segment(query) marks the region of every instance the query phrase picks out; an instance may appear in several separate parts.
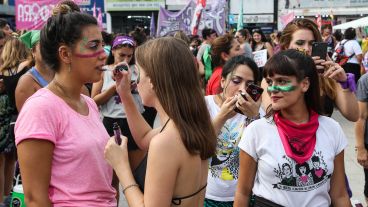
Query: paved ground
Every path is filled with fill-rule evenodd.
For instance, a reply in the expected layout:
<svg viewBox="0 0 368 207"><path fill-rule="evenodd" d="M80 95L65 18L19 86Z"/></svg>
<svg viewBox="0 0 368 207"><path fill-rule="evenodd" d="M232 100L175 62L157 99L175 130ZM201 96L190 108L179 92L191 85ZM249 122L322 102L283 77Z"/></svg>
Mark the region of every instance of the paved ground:
<svg viewBox="0 0 368 207"><path fill-rule="evenodd" d="M356 160L356 156L354 148L355 147L354 132L354 123L348 121L344 118L341 115L338 111L335 111L333 117L335 120L339 122L343 129L348 139L349 144L345 152L345 165L346 173L348 177L353 194L352 201L358 201L363 202L365 207L363 190L364 184L364 179L363 168L358 164ZM128 207L123 197L118 207ZM123 195L122 193L119 195Z"/></svg>

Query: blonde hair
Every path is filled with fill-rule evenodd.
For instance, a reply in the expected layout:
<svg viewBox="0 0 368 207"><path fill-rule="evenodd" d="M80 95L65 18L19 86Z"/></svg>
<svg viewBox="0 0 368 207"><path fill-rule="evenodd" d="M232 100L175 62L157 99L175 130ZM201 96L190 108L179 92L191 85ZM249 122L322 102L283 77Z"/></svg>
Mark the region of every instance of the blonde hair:
<svg viewBox="0 0 368 207"><path fill-rule="evenodd" d="M15 38L11 38L6 41L6 42L4 46L3 51L1 55L1 59L2 65L0 68L0 72L3 72L4 70L11 69L15 69L17 70L20 63L24 61L29 57L30 53L30 51L19 39Z"/></svg>

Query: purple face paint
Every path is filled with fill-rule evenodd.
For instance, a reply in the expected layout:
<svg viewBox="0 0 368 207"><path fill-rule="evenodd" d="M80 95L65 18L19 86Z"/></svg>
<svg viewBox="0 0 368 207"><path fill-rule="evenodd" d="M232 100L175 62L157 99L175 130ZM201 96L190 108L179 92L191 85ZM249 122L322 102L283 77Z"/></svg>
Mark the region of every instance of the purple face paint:
<svg viewBox="0 0 368 207"><path fill-rule="evenodd" d="M101 50L91 54L81 54L77 53L73 54L77 57L82 58L91 58L100 56L102 53L106 53L105 52L103 49Z"/></svg>

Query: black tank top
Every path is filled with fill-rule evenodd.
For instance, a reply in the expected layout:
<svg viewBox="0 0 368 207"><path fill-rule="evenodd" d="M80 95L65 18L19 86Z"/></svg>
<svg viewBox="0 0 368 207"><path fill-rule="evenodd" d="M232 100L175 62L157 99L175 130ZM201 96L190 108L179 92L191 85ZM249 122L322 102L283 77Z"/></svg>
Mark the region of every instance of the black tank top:
<svg viewBox="0 0 368 207"><path fill-rule="evenodd" d="M16 87L20 77L28 71L28 68L24 68L24 69L17 73L18 72L14 72L10 69L8 69L8 76L3 75L1 76L3 79L5 87L6 94L8 95L9 99L10 106L14 108L12 115L17 115L18 113L17 108L16 110L15 93Z"/></svg>
<svg viewBox="0 0 368 207"><path fill-rule="evenodd" d="M146 155L135 170L134 169L133 176L137 184L138 184L141 191L144 192L145 182L145 178L147 165L147 161L148 153ZM187 196L172 198L172 204L175 205L180 205L183 199L186 199L194 196L206 188L207 184L207 183L197 191ZM160 131L160 133L163 131L170 119L168 119Z"/></svg>

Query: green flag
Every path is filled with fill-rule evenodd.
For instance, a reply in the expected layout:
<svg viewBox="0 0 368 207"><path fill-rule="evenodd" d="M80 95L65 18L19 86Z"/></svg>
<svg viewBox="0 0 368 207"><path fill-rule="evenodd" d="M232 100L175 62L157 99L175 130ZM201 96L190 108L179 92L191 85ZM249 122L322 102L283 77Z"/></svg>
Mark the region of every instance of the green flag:
<svg viewBox="0 0 368 207"><path fill-rule="evenodd" d="M241 30L242 28L243 30L243 0L239 0L241 1L239 14L238 16L237 31Z"/></svg>

